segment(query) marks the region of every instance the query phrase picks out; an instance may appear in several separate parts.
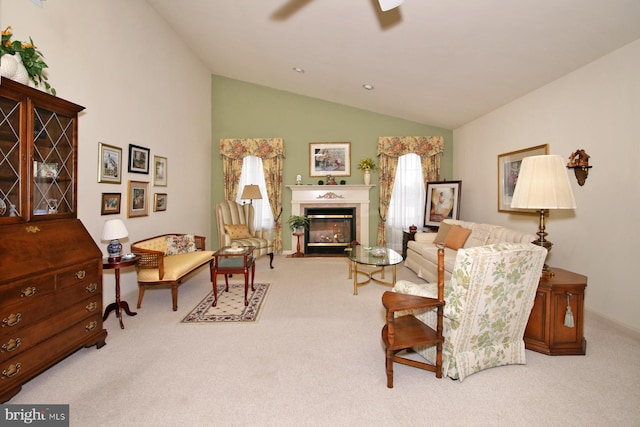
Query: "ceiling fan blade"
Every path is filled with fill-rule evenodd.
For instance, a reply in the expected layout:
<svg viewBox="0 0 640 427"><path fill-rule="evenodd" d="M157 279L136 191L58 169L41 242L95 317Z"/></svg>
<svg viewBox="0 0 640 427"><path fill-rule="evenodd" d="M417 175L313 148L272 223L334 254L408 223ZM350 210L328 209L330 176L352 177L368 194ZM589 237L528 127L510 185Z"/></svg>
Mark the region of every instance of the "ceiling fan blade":
<svg viewBox="0 0 640 427"><path fill-rule="evenodd" d="M378 0L380 7L383 12L393 9L399 6L403 3L403 0Z"/></svg>
<svg viewBox="0 0 640 427"><path fill-rule="evenodd" d="M271 15L271 18L277 20L284 20L289 18L314 0L290 0L284 4Z"/></svg>

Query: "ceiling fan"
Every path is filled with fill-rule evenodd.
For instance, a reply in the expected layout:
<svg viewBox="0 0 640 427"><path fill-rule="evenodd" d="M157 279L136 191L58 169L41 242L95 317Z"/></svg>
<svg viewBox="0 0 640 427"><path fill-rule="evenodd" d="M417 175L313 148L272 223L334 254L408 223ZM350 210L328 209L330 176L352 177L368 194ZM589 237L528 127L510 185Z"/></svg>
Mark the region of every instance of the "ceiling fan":
<svg viewBox="0 0 640 427"><path fill-rule="evenodd" d="M280 20L288 18L313 1L314 0L290 0L278 9L272 16L272 18ZM404 0L377 0L381 11L386 12L396 8L402 4ZM376 0L371 0L372 4L375 4ZM32 0L37 1L39 0Z"/></svg>
<svg viewBox="0 0 640 427"><path fill-rule="evenodd" d="M378 0L378 2L382 11L385 12L400 6L403 2L403 0Z"/></svg>

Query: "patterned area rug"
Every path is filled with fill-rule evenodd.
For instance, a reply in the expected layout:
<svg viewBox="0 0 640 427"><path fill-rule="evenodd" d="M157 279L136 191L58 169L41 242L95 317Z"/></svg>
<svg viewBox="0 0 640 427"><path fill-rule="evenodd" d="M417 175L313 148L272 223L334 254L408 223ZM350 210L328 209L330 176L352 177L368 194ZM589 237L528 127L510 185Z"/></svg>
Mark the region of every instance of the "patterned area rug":
<svg viewBox="0 0 640 427"><path fill-rule="evenodd" d="M227 322L254 322L258 320L261 308L268 292L270 284L254 284L255 290L253 293L249 287L248 302L248 306L244 306L244 283L230 283L228 292L224 292L224 280L221 285L218 283L218 301L216 307L211 307L214 299L212 290L180 323L204 323Z"/></svg>

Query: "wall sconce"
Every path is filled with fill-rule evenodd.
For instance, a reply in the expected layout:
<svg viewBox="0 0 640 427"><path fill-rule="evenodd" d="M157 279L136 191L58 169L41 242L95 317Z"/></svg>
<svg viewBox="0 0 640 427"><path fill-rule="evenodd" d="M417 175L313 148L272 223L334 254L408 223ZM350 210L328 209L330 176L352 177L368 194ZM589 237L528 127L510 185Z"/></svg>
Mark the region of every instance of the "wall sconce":
<svg viewBox="0 0 640 427"><path fill-rule="evenodd" d="M588 170L593 166L589 166L589 160L590 156L586 153L584 149L578 149L570 155L568 164L566 168L573 169L576 178L579 185L583 186L588 176Z"/></svg>

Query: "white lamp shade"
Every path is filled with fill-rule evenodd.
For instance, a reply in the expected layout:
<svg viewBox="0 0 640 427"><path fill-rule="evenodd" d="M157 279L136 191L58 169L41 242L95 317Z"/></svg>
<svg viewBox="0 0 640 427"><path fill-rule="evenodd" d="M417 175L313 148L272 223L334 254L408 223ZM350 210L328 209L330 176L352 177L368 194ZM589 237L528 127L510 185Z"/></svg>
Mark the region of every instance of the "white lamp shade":
<svg viewBox="0 0 640 427"><path fill-rule="evenodd" d="M382 11L387 11L391 9L395 8L399 6L403 3L403 0L379 0L379 3Z"/></svg>
<svg viewBox="0 0 640 427"><path fill-rule="evenodd" d="M576 205L570 182L563 158L558 155L542 155L526 157L522 161L511 204L511 208L534 209L575 209Z"/></svg>
<svg viewBox="0 0 640 427"><path fill-rule="evenodd" d="M106 241L115 240L127 237L128 236L128 232L123 221L120 219L114 219L105 221L102 232L101 240Z"/></svg>
<svg viewBox="0 0 640 427"><path fill-rule="evenodd" d="M244 200L247 199L262 199L260 189L258 185L245 185L242 194L240 198Z"/></svg>

